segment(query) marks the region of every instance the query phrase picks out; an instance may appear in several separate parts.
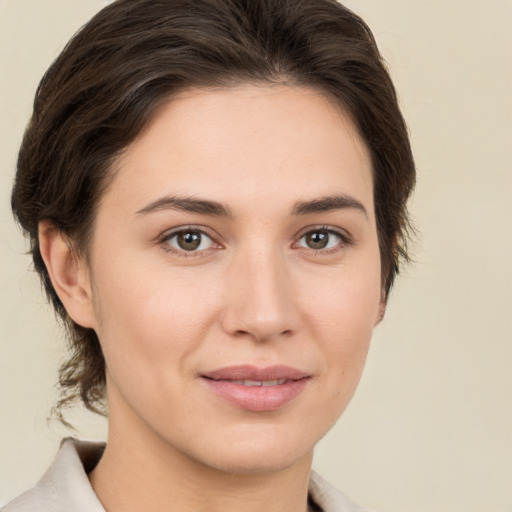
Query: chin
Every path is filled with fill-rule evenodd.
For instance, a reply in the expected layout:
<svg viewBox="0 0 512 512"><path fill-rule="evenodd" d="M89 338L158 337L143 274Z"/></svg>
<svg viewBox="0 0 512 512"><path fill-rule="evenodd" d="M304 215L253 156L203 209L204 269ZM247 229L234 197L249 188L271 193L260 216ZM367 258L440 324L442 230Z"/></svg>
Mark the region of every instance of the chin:
<svg viewBox="0 0 512 512"><path fill-rule="evenodd" d="M196 446L196 458L199 462L216 470L231 474L244 474L248 475L265 474L281 472L302 463L311 464L313 449L317 439L300 432L285 431L265 428L263 424L256 428L243 429L244 431L212 439L208 447ZM224 438L228 442L221 442Z"/></svg>
<svg viewBox="0 0 512 512"><path fill-rule="evenodd" d="M304 453L302 451L299 453L292 451L287 452L282 450L262 451L261 449L253 450L249 450L235 445L229 453L222 456L213 457L209 465L215 469L222 472L231 474L246 475L269 474L281 472L307 461L309 463L312 458L312 451Z"/></svg>

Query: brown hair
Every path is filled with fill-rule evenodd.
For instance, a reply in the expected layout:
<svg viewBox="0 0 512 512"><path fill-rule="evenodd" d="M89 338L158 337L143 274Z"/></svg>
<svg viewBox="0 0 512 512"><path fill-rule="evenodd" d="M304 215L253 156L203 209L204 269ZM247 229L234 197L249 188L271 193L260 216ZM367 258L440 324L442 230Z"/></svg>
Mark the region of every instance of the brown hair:
<svg viewBox="0 0 512 512"><path fill-rule="evenodd" d="M43 77L36 94L33 113L21 146L12 198L12 211L30 239L34 263L50 299L68 331L70 357L60 368L61 398L58 406L68 405L79 396L88 409L102 413L105 385L105 362L96 333L73 322L67 314L52 285L40 253L37 224L45 218L70 238L77 252L86 255L97 204L108 183L112 163L137 136L159 106L180 89L193 86L228 86L243 82L270 82L313 87L336 99L351 116L371 154L374 177L374 197L381 257L383 294L387 297L402 260L408 260L406 248L408 221L406 202L414 185L415 171L406 125L400 112L394 87L370 30L360 18L334 0L118 0L103 9L75 35Z"/></svg>

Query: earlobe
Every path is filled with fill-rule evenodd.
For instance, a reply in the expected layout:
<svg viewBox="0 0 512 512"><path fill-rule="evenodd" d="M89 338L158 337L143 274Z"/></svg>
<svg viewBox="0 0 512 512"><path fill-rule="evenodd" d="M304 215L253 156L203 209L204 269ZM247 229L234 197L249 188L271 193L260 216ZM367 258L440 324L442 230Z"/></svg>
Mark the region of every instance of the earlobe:
<svg viewBox="0 0 512 512"><path fill-rule="evenodd" d="M384 292L379 306L377 318L375 323L374 326L375 327L380 324L383 319L385 315L387 304L387 297L385 297Z"/></svg>
<svg viewBox="0 0 512 512"><path fill-rule="evenodd" d="M84 327L95 328L95 318L92 303L92 295L88 270L84 262L80 260L72 249L69 239L49 221L40 221L39 226L39 242L41 254L53 286L70 317L78 324Z"/></svg>

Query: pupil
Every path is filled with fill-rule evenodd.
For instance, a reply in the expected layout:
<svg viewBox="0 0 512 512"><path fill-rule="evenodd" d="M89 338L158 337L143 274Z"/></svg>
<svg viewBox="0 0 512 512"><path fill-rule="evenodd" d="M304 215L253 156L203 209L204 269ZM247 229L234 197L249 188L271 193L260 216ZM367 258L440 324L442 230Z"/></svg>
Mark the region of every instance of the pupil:
<svg viewBox="0 0 512 512"><path fill-rule="evenodd" d="M322 249L326 247L328 243L329 235L326 231L319 231L321 232L316 232L308 234L306 238L307 239L307 243L310 248L317 249Z"/></svg>
<svg viewBox="0 0 512 512"><path fill-rule="evenodd" d="M200 245L201 241L201 234L196 232L182 232L178 234L177 240L178 244L181 249L189 251L197 249Z"/></svg>

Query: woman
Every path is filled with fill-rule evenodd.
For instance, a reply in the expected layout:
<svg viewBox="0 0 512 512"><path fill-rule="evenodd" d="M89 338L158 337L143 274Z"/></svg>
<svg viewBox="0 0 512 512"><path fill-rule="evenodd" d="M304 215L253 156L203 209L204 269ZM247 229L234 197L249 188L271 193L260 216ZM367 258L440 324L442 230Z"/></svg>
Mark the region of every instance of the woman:
<svg viewBox="0 0 512 512"><path fill-rule="evenodd" d="M364 363L373 328L380 322L401 259L406 259L407 200L414 183L414 167L406 129L391 81L367 25L333 0L120 0L103 9L75 36L43 78L20 153L12 200L13 212L31 240L34 262L53 304L69 331L71 355L61 369L62 407L78 398L92 411L109 413L107 446L66 439L54 463L37 486L8 505L5 511L56 510L294 510L352 511L361 510L310 470L314 446L337 420L355 391Z"/></svg>

